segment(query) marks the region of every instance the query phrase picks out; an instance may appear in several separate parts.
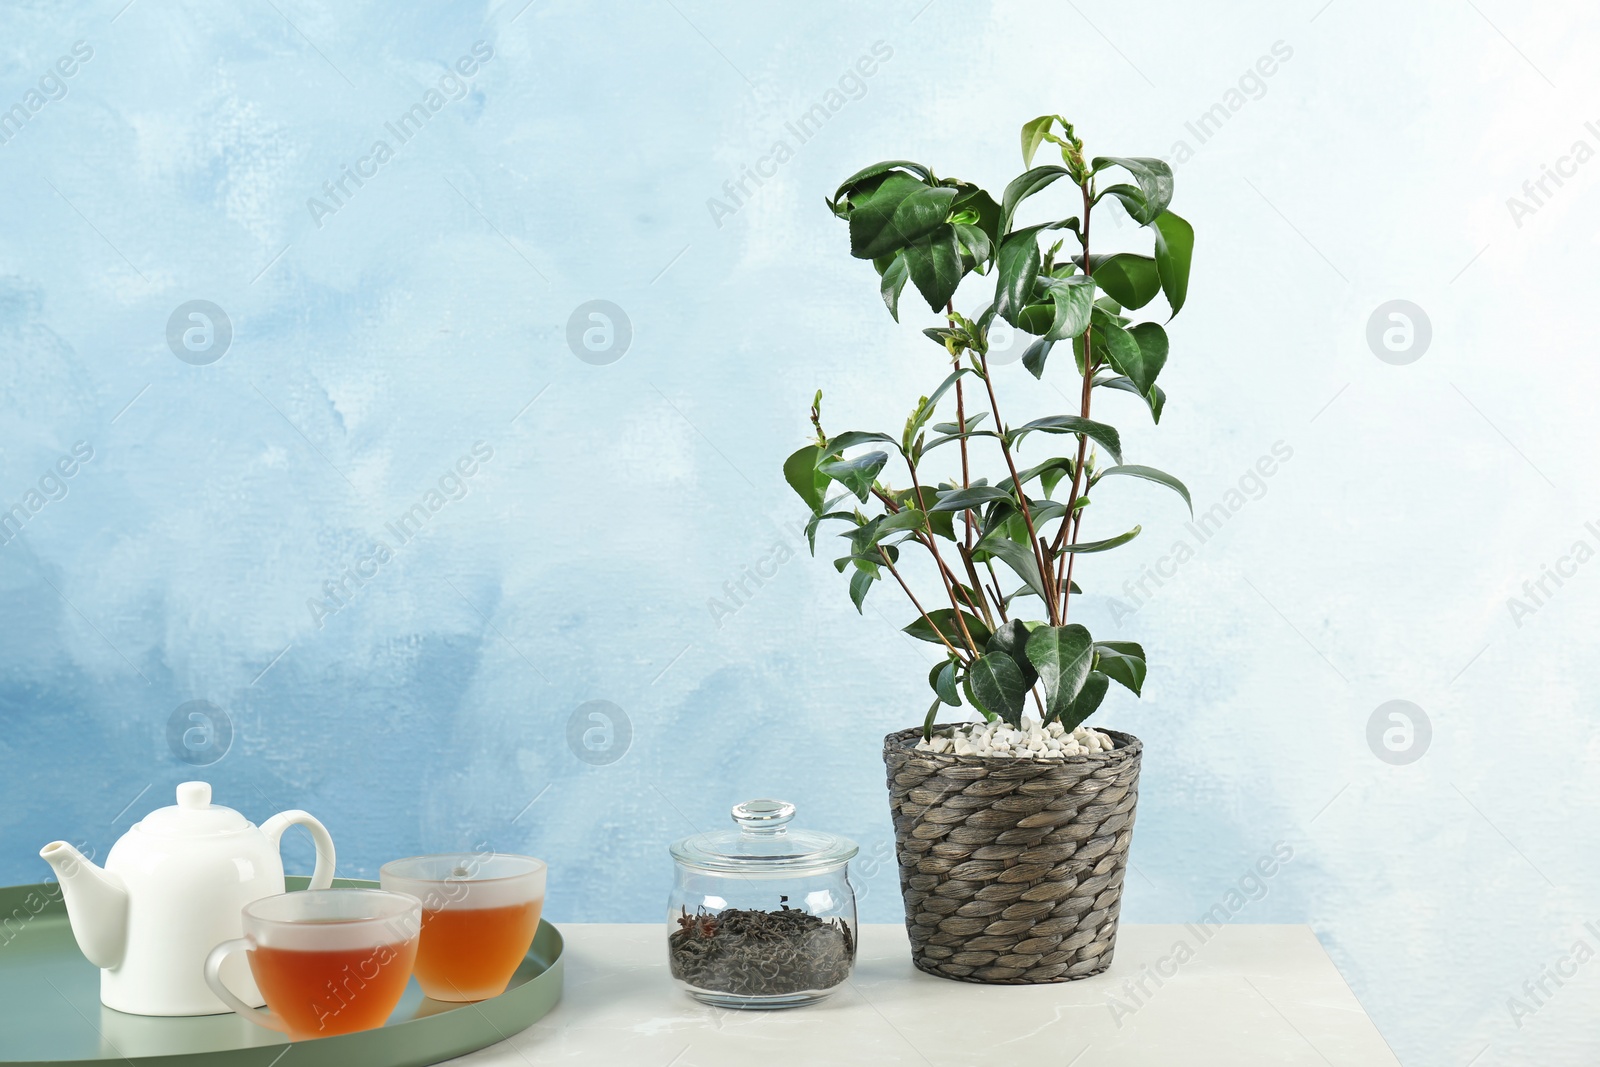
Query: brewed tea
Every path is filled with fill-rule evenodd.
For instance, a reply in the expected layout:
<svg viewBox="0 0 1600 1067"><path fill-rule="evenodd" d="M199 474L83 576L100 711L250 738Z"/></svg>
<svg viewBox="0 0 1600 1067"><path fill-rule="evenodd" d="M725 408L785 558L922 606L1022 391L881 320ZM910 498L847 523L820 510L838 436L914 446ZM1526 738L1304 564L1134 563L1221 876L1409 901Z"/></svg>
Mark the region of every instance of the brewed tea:
<svg viewBox="0 0 1600 1067"><path fill-rule="evenodd" d="M527 953L537 931L543 899L503 907L427 909L423 910L423 927L415 965L416 978L426 994L434 999L476 1001L499 995Z"/></svg>
<svg viewBox="0 0 1600 1067"><path fill-rule="evenodd" d="M382 1027L403 995L417 952L417 940L411 940L371 947L318 950L287 949L257 946L249 951L250 967L264 999L294 1038L322 1037Z"/></svg>

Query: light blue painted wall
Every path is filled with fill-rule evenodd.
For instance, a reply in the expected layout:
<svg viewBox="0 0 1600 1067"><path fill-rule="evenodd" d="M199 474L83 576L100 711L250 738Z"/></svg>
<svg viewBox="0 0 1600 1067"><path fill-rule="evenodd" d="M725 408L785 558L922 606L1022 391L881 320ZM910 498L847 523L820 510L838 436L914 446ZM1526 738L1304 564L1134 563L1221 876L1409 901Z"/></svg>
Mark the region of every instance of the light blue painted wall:
<svg viewBox="0 0 1600 1067"><path fill-rule="evenodd" d="M1599 920L1592 633L1600 611L1600 565L1586 565L1516 621L1506 599L1597 531L1591 335L1596 164L1583 162L1515 218L1506 201L1583 141L1596 148L1595 12L1580 5L1273 3L787 5L503 3L396 10L392 3L10 5L0 15L0 108L21 101L80 40L92 53L0 148L0 501L18 504L78 441L94 454L0 551L0 875L12 883L44 877L37 847L57 836L105 849L135 818L198 772L252 819L302 805L330 825L347 875L372 875L384 858L480 842L549 858L553 919L656 921L669 883L666 844L754 794L793 798L807 824L852 835L874 859L889 854L879 739L922 715L927 652L894 633L910 614L881 590L858 617L828 563L791 555L799 510L777 473L821 385L832 428L894 426L940 371L927 341L890 321L821 200L846 173L879 158L909 157L997 189L1018 170L1017 125L1047 110L1072 115L1093 151L1175 157L1179 209L1200 232L1190 307L1175 324L1162 428L1113 396L1098 410L1124 427L1130 456L1180 473L1208 509L1280 441L1292 457L1135 614L1114 621L1112 598L1187 535L1171 498L1129 483L1097 505L1105 529L1141 520L1144 538L1081 569L1084 623L1145 642L1153 663L1145 700L1114 699L1100 720L1141 734L1147 750L1126 920L1195 920L1281 840L1295 855L1236 920L1310 923L1406 1064L1565 1062L1600 1046L1600 966L1584 969L1517 1026L1506 1004ZM337 210L314 221L307 204L479 43L493 56ZM1368 316L1396 297L1426 309L1433 343L1411 366L1381 363L1364 340ZM1420 704L1434 732L1421 760L1392 767L1368 750L1368 717L1391 698ZM223 708L234 734L226 756L196 773L168 747L168 721L194 699ZM568 316L594 298L624 308L634 338L619 362L591 366L567 347ZM191 366L167 347L168 317L196 298L224 308L234 337L219 362ZM633 740L617 763L585 764L567 744L569 718L592 699L624 709ZM489 456L407 544L384 531L476 448ZM396 551L346 607L317 620L307 604L383 537ZM878 46L887 55L804 145L786 129ZM707 206L782 139L793 154L730 216ZM898 918L893 864L858 868L867 920ZM1017 420L1065 406L1013 365L1000 385ZM747 567L782 556L776 573L722 620L709 607ZM1280 40L1293 53L1268 79L1239 81ZM1231 102L1224 125L1202 143L1187 124Z"/></svg>

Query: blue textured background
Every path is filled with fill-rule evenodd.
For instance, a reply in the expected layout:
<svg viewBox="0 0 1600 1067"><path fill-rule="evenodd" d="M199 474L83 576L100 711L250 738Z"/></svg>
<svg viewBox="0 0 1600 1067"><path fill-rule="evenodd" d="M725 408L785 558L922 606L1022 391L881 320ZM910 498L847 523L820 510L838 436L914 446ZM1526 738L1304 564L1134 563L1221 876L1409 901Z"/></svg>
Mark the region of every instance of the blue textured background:
<svg viewBox="0 0 1600 1067"><path fill-rule="evenodd" d="M346 875L370 875L390 856L486 843L549 858L553 919L657 921L671 875L665 845L755 794L792 798L806 824L856 837L866 919L899 918L879 748L883 733L921 719L929 651L895 633L911 613L883 588L858 617L828 562L793 553L800 509L778 474L820 385L830 428L894 428L941 374L920 310L894 325L821 200L847 172L881 158L912 158L997 190L1018 170L1017 125L1043 111L1067 113L1095 151L1174 158L1178 209L1199 232L1189 309L1172 326L1168 416L1157 431L1128 396L1100 398L1096 412L1123 427L1129 457L1182 475L1205 510L1245 483L1232 517L1131 616L1111 602L1187 533L1174 498L1132 481L1105 491L1093 530L1143 521L1145 537L1081 568L1081 619L1102 635L1143 640L1153 664L1144 701L1116 695L1097 721L1141 734L1147 751L1125 920L1196 920L1281 840L1295 855L1235 921L1310 923L1406 1064L1574 1063L1600 1043L1600 966L1585 966L1530 1016L1514 1021L1507 1003L1600 920L1593 642L1600 567L1584 565L1520 620L1506 604L1581 539L1596 547L1592 335L1596 166L1573 143L1600 146L1592 9L1482 1L1086 5L543 3L413 9L302 0L216 5L114 0L97 5L8 4L0 15L0 106L27 112L0 148L0 507L25 506L24 530L0 546L0 877L40 880L39 845L61 836L104 849L180 780L201 776L252 819L301 805L329 824ZM493 57L331 215L307 207L481 41ZM1364 337L1372 310L1395 297L1419 303L1432 321L1432 347L1409 367L1379 362ZM175 359L165 335L174 308L200 298L223 307L235 333L223 359L201 367ZM1368 749L1368 718L1388 699L1416 701L1433 725L1422 759L1393 767ZM619 362L592 366L568 348L568 317L595 298L621 306L634 336ZM234 734L223 758L196 771L168 741L177 709L198 699L220 708ZM999 374L1011 420L1068 409L1067 366L1040 385L1014 365ZM384 531L479 445L492 453L404 546ZM593 699L622 708L632 741L597 754L568 743L572 716ZM321 617L307 605L383 537L396 551L343 607ZM782 141L790 153L736 204L724 190ZM1566 154L1568 176L1517 213L1506 202ZM803 145L785 125L821 102L827 119ZM1260 484L1245 476L1278 442L1293 455ZM78 441L94 455L60 483L46 477ZM1278 42L1291 53L1268 78L1240 80ZM47 76L80 40L93 55L58 83ZM1227 118L1202 142L1188 125L1219 103ZM882 42L871 77L847 77ZM1111 222L1103 242L1143 240Z"/></svg>

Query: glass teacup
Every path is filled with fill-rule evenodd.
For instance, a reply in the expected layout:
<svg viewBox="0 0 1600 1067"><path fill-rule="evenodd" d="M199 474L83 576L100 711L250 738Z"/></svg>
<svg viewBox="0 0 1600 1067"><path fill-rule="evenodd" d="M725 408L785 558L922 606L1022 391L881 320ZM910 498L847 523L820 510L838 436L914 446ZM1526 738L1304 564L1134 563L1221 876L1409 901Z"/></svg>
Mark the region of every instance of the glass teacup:
<svg viewBox="0 0 1600 1067"><path fill-rule="evenodd" d="M461 1002L487 999L503 992L531 945L538 928L545 895L546 865L533 857L487 852L428 855L392 861L382 866L379 878L384 889L413 896L422 901L422 929L414 973L423 993L435 1000Z"/></svg>
<svg viewBox="0 0 1600 1067"><path fill-rule="evenodd" d="M282 1031L298 1040L377 1028L385 1023L403 995L416 958L422 910L418 899L378 889L328 889L298 891L259 899L242 909L245 936L216 945L205 962L205 977L213 992L239 1015L266 1028ZM223 985L219 973L226 956L245 949L253 975L269 1011L246 1004Z"/></svg>

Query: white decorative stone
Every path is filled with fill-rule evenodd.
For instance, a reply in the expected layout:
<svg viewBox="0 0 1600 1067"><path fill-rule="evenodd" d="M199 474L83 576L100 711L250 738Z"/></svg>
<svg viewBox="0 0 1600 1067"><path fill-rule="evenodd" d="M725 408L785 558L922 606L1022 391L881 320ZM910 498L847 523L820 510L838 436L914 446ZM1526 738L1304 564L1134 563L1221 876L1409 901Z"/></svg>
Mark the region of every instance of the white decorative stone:
<svg viewBox="0 0 1600 1067"><path fill-rule="evenodd" d="M931 741L921 741L915 746L917 750L974 756L1024 758L1060 758L1114 751L1115 744L1108 734L1082 725L1068 732L1058 721L1043 726L1037 719L1024 718L1022 725L1017 729L1000 721L972 723L956 727L947 735L937 735Z"/></svg>

